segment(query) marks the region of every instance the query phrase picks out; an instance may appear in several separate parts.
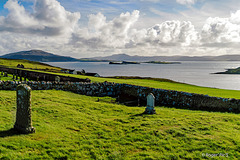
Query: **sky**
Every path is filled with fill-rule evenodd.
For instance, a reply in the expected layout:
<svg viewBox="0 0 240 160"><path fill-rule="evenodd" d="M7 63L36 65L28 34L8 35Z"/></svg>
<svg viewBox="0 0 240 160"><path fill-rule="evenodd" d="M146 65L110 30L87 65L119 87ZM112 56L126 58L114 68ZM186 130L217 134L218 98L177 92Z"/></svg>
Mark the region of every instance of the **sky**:
<svg viewBox="0 0 240 160"><path fill-rule="evenodd" d="M175 55L194 56L213 56L229 54L240 54L240 0L134 0L41 0L0 0L0 55L2 55L13 52L36 49L42 50L60 55L78 58L105 56L124 53L129 55L150 56L171 56Z"/></svg>

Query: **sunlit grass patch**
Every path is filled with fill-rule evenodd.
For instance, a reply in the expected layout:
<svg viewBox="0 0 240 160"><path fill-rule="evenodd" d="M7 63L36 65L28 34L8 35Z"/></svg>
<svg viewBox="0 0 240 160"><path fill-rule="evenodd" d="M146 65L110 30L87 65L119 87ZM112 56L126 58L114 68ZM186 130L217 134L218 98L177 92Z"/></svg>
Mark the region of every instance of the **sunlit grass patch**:
<svg viewBox="0 0 240 160"><path fill-rule="evenodd" d="M93 97L85 96L63 91L50 90L48 91L33 91L32 96L32 111L33 125L36 129L36 133L27 135L20 135L11 130L14 124L14 120L16 107L16 92L12 91L0 91L0 159L86 159L203 159L202 154L207 153L211 154L216 153L228 153L229 158L236 159L240 156L239 152L240 136L240 116L237 114L200 111L192 111L180 109L162 107L156 106L156 115L143 115L145 107L129 107L114 103L114 98L106 97Z"/></svg>

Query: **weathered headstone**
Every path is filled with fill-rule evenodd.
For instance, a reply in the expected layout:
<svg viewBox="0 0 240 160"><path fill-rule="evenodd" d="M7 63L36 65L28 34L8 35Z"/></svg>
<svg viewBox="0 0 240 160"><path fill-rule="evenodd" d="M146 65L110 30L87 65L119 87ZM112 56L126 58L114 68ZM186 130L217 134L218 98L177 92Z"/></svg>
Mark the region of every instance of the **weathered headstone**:
<svg viewBox="0 0 240 160"><path fill-rule="evenodd" d="M23 133L33 133L35 132L35 128L32 125L31 108L31 89L28 85L24 84L20 84L22 85L18 85L17 90L17 106L16 121L14 127L17 130Z"/></svg>
<svg viewBox="0 0 240 160"><path fill-rule="evenodd" d="M147 114L155 114L156 112L154 108L155 106L155 98L153 94L151 92L149 95L148 93L147 100L147 106L144 113Z"/></svg>
<svg viewBox="0 0 240 160"><path fill-rule="evenodd" d="M56 76L55 79L56 82L60 82L60 77L58 76Z"/></svg>

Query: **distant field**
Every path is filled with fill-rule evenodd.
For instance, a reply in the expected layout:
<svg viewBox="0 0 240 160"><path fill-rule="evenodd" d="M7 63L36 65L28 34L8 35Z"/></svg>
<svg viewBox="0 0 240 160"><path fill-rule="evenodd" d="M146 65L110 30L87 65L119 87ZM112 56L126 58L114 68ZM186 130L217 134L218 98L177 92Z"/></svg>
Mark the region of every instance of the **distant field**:
<svg viewBox="0 0 240 160"><path fill-rule="evenodd" d="M30 61L26 60L8 59L6 59L0 58L0 65L6 66L7 67L16 68L18 64L23 64L25 69L32 69L39 70L56 71L60 71L61 69L62 68L56 67L50 66L50 65L39 62Z"/></svg>
<svg viewBox="0 0 240 160"><path fill-rule="evenodd" d="M240 115L236 114L199 111L194 111L179 109L160 107L156 107L157 115L140 115L144 111L144 107L129 107L122 105L114 104L114 99L107 97L100 98L100 102L97 102L98 97L89 97L68 92L51 90L49 91L33 91L32 98L32 105L33 125L36 129L36 133L28 135L20 135L11 130L15 122L16 102L16 92L12 91L0 91L0 159L125 159L192 159L204 159L206 154L216 154L223 153L229 159L238 159L240 156L240 150L239 146L240 142ZM221 158L226 159L226 157Z"/></svg>

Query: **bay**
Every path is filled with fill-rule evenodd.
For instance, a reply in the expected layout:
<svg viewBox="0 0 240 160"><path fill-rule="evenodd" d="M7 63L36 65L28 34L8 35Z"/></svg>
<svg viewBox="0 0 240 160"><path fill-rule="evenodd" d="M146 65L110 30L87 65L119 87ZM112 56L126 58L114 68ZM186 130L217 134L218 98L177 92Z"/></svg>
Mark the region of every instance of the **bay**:
<svg viewBox="0 0 240 160"><path fill-rule="evenodd" d="M139 64L117 65L109 65L108 62L47 62L51 65L69 69L74 69L80 71L83 69L87 72L92 72L100 74L102 76L135 76L146 77L163 78L170 79L176 81L195 85L200 86L216 88L236 90L240 90L240 75L220 74L213 74L211 73L222 72L227 69L240 67L240 61L181 61L181 64Z"/></svg>

